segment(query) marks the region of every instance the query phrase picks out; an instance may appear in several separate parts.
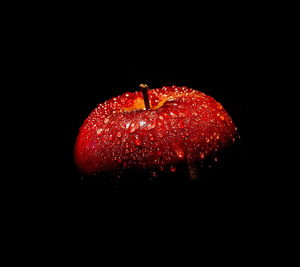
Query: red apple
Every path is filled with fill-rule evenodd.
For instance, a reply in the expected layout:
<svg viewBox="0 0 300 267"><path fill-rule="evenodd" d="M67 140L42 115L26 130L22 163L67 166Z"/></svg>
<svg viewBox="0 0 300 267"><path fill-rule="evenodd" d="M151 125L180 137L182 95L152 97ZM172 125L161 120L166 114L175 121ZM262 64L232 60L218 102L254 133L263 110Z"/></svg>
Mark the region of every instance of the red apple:
<svg viewBox="0 0 300 267"><path fill-rule="evenodd" d="M152 170L167 169L175 172L177 164L184 161L192 164L203 160L207 157L216 153L226 146L234 142L237 130L232 120L221 104L211 97L199 91L184 87L172 86L149 90L146 94L139 91L133 93L129 92L111 99L99 105L87 118L80 129L75 146L75 161L81 172L86 175L129 168L140 168Z"/></svg>

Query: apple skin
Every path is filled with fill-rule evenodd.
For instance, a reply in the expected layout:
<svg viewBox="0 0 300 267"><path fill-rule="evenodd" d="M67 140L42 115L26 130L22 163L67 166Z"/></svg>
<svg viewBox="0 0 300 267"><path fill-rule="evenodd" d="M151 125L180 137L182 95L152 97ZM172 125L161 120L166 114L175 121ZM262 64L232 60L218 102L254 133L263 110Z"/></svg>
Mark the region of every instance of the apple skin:
<svg viewBox="0 0 300 267"><path fill-rule="evenodd" d="M148 90L150 110L145 109L143 97L141 92L127 93L109 100L100 105L90 114L81 127L76 141L74 155L76 164L82 174L88 175L128 168L138 168L155 170L168 168L170 171L174 171L177 164L184 161L193 162L202 161L208 157L214 155L225 147L233 143L237 135L237 129L232 120L221 104L211 97L199 91L184 87L171 86Z"/></svg>

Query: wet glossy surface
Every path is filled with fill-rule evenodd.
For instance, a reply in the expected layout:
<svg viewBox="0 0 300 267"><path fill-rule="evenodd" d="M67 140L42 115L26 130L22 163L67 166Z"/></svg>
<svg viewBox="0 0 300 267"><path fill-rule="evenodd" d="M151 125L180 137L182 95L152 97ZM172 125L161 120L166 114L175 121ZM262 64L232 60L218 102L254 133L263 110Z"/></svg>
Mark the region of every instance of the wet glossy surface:
<svg viewBox="0 0 300 267"><path fill-rule="evenodd" d="M155 171L163 168L176 173L176 164L187 161L201 161L211 156L217 162L217 154L225 147L234 142L237 135L236 128L231 119L220 103L201 92L185 87L173 86L149 90L150 110L145 110L141 92L125 93L101 104L91 113L82 126L76 142L75 157L77 165L84 174L92 174L107 171L135 168L148 169L156 175Z"/></svg>

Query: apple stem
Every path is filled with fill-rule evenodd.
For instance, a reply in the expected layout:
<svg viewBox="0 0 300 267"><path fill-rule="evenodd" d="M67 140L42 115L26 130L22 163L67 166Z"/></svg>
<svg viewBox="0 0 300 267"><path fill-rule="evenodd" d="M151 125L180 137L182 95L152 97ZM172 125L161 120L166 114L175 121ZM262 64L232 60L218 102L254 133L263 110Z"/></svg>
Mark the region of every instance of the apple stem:
<svg viewBox="0 0 300 267"><path fill-rule="evenodd" d="M141 84L139 85L142 91L145 105L147 111L148 110L150 109L150 105L148 92L149 88L147 84Z"/></svg>

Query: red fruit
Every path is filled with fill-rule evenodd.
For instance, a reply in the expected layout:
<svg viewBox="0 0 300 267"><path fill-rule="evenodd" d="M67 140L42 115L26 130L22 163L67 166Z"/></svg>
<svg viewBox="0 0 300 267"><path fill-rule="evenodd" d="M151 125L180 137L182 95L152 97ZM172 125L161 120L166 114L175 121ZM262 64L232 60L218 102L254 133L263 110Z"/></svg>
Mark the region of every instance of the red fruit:
<svg viewBox="0 0 300 267"><path fill-rule="evenodd" d="M80 170L84 174L99 173L103 171L111 171L124 168L148 168L152 170L166 168L174 172L177 164L183 161L192 162L200 161L220 150L229 144L233 143L236 135L236 128L231 119L220 103L201 92L185 87L172 86L149 90L148 93L150 109L146 109L142 92L127 93L109 100L99 105L88 117L80 129L75 146L75 160Z"/></svg>

